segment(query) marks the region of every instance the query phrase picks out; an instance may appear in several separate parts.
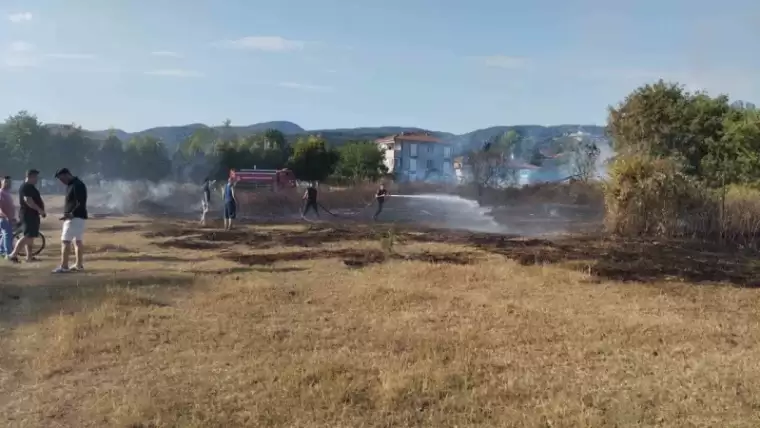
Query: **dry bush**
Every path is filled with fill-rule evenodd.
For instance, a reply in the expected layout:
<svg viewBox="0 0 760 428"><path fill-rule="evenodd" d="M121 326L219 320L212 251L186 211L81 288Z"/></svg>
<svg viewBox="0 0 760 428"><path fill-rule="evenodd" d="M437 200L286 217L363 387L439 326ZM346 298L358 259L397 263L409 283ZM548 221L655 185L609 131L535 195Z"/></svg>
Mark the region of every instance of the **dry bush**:
<svg viewBox="0 0 760 428"><path fill-rule="evenodd" d="M723 214L720 218L720 232L723 240L753 247L757 246L756 238L760 233L760 191L753 188L741 186L731 186L718 194L714 195L714 199L719 200L713 205L718 205Z"/></svg>
<svg viewBox="0 0 760 428"><path fill-rule="evenodd" d="M644 155L629 155L620 157L613 162L609 171L609 178L604 184L606 213L605 222L609 231L621 235L642 235L695 238L724 241L744 245L751 245L760 225L760 192L749 188L736 187L718 190L708 189L701 183L683 172L681 163L671 158L656 158Z"/></svg>

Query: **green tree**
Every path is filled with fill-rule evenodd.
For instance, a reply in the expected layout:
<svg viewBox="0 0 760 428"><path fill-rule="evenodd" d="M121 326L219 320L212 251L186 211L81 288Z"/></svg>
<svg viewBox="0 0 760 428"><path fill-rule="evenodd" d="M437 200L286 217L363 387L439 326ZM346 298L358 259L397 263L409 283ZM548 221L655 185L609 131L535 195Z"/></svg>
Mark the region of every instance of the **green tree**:
<svg viewBox="0 0 760 428"><path fill-rule="evenodd" d="M6 149L10 157L10 162L6 167L12 175L21 175L25 169L32 168L42 169L49 163L50 133L40 121L33 115L26 111L21 111L7 119L3 127L3 131Z"/></svg>
<svg viewBox="0 0 760 428"><path fill-rule="evenodd" d="M134 180L143 179L156 182L161 180L168 176L171 172L171 162L165 147L158 139L148 136L133 137L128 143L125 150L125 178Z"/></svg>
<svg viewBox="0 0 760 428"><path fill-rule="evenodd" d="M637 89L615 108L611 108L608 120L608 127L615 149L620 153L631 153L657 157L674 157L684 165L684 172L701 180L711 186L738 183L756 183L760 178L760 160L757 155L759 147L757 134L758 120L756 112L741 105L731 106L728 97L722 95L711 97L703 93L689 93L682 85L660 82L643 86Z"/></svg>
<svg viewBox="0 0 760 428"><path fill-rule="evenodd" d="M320 137L311 135L313 136L301 137L294 146L292 155L289 160L289 165L298 179L311 182L322 181L330 175L334 170L339 158L338 153L328 148L325 140Z"/></svg>
<svg viewBox="0 0 760 428"><path fill-rule="evenodd" d="M610 108L608 127L616 151L644 153L656 156L678 156L685 160L687 173L697 176L703 176L702 161L712 146L722 138L725 116L731 111L727 97L723 95L713 98L701 93L692 94L679 84L660 81L654 84L648 84L637 89L615 108Z"/></svg>
<svg viewBox="0 0 760 428"><path fill-rule="evenodd" d="M339 155L339 160L336 166L335 175L341 178L355 181L368 180L375 181L389 172L385 162L385 150L378 147L378 145L367 141L358 141L356 142L350 142L337 150Z"/></svg>
<svg viewBox="0 0 760 428"><path fill-rule="evenodd" d="M264 132L263 138L265 149L270 150L282 150L286 149L287 141L285 135L280 131L276 129L269 129Z"/></svg>
<svg viewBox="0 0 760 428"><path fill-rule="evenodd" d="M105 179L113 179L122 178L124 169L124 163L125 154L123 142L117 138L114 132L110 132L108 137L104 140L97 143L94 157L96 169Z"/></svg>

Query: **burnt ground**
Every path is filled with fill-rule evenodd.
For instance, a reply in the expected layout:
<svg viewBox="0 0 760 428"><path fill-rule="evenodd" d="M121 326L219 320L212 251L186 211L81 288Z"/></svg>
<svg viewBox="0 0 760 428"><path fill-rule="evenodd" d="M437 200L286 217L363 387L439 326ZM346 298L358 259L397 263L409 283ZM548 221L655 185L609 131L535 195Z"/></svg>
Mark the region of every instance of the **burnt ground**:
<svg viewBox="0 0 760 428"><path fill-rule="evenodd" d="M231 231L206 228L201 230L194 222L180 221L161 221L145 224L143 235L153 240L158 247L205 250L219 250L219 257L236 262L244 266L266 266L281 262L314 259L339 258L350 268L360 268L367 265L401 259L438 263L468 264L477 261L483 252L500 256L524 265L559 265L568 269L583 271L600 280L647 282L682 281L693 283L725 283L742 287L760 287L760 254L753 250L725 248L701 242L681 240L617 239L598 234L556 236L550 239L530 239L515 235L493 234L419 227L400 224L320 223L308 224L307 228L259 229L244 227ZM439 253L424 252L397 254L389 240L398 243L434 243L457 244L473 251ZM323 244L350 241L368 241L377 243L377 249L327 249ZM256 251L282 247L288 250L276 253ZM231 244L244 245L245 250L228 251Z"/></svg>

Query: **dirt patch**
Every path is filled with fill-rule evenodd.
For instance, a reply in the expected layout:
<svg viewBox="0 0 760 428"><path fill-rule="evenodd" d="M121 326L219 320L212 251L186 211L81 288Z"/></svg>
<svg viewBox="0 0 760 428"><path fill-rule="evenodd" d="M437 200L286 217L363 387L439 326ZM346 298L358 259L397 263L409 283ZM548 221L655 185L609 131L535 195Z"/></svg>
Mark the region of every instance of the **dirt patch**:
<svg viewBox="0 0 760 428"><path fill-rule="evenodd" d="M417 261L428 263L442 263L462 265L471 264L479 260L476 254L467 252L439 253L426 252L403 254L390 254L380 250L366 249L361 250L349 249L340 249L338 250L312 251L299 251L268 254L249 254L231 253L220 256L224 259L249 266L262 265L270 265L280 262L290 262L304 260L324 259L335 258L341 259L346 266L356 268L377 264L392 260Z"/></svg>
<svg viewBox="0 0 760 428"><path fill-rule="evenodd" d="M205 232L197 238L204 241L221 242L242 242L254 235L269 236L267 235L259 234L241 230L232 230L230 231L217 231Z"/></svg>
<svg viewBox="0 0 760 428"><path fill-rule="evenodd" d="M441 253L424 252L420 253L417 253L395 256L395 258L437 264L471 265L480 259L475 253L469 252L455 252Z"/></svg>
<svg viewBox="0 0 760 428"><path fill-rule="evenodd" d="M158 226L154 226L152 231L147 232L142 234L143 237L150 238L176 238L199 234L197 230L187 229L169 226L162 227Z"/></svg>
<svg viewBox="0 0 760 428"><path fill-rule="evenodd" d="M92 251L94 254L101 253L135 253L136 251L126 247L114 244L102 244L104 245L99 245L92 247Z"/></svg>
<svg viewBox="0 0 760 428"><path fill-rule="evenodd" d="M97 229L97 233L115 233L136 231L143 228L139 225L135 224L126 224L122 225L115 225L104 227Z"/></svg>
<svg viewBox="0 0 760 428"><path fill-rule="evenodd" d="M164 249L170 248L190 250L213 250L222 248L228 246L227 244L219 242L210 242L191 239L172 239L164 242L153 243L158 247Z"/></svg>
<svg viewBox="0 0 760 428"><path fill-rule="evenodd" d="M474 237L470 242L480 249L512 259L523 265L548 264L565 264L602 278L620 281L653 282L663 280L673 280L703 283L727 282L741 287L760 287L760 264L755 262L760 254L749 250L735 250L717 247L709 247L706 243L687 241L621 240L604 237L586 237L570 237L553 240L485 239Z"/></svg>

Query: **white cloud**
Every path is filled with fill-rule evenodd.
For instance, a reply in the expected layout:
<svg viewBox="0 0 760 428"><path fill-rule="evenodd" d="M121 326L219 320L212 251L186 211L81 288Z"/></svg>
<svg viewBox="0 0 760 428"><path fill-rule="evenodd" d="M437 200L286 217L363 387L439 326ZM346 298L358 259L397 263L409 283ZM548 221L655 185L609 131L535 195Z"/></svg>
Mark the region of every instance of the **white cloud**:
<svg viewBox="0 0 760 428"><path fill-rule="evenodd" d="M25 52L29 52L34 50L35 48L33 44L23 41L13 41L8 46L9 51L18 53Z"/></svg>
<svg viewBox="0 0 760 428"><path fill-rule="evenodd" d="M481 58L484 65L488 67L508 69L519 69L524 68L530 64L529 59L522 57L518 57L503 55L492 55Z"/></svg>
<svg viewBox="0 0 760 428"><path fill-rule="evenodd" d="M326 86L316 85L294 82L279 82L278 86L286 88L308 91L321 92L329 92L333 90L333 88Z"/></svg>
<svg viewBox="0 0 760 428"><path fill-rule="evenodd" d="M180 53L172 51L155 51L151 52L152 57L153 56L166 57L177 58L181 58L182 56Z"/></svg>
<svg viewBox="0 0 760 428"><path fill-rule="evenodd" d="M49 53L44 56L48 58L59 59L91 59L95 58L95 55L90 54L72 53Z"/></svg>
<svg viewBox="0 0 760 428"><path fill-rule="evenodd" d="M218 44L218 46L236 49L255 50L269 52L280 52L300 50L304 48L306 43L302 41L285 39L279 36L251 36L233 40L225 41Z"/></svg>
<svg viewBox="0 0 760 428"><path fill-rule="evenodd" d="M198 71L193 70L179 69L161 69L157 70L147 71L143 74L157 76L171 77L186 78L193 78L202 77L205 75Z"/></svg>
<svg viewBox="0 0 760 428"><path fill-rule="evenodd" d="M7 15L7 18L10 22L15 23L21 23L30 21L34 18L33 17L32 13L28 12L22 12L18 13L15 13Z"/></svg>
<svg viewBox="0 0 760 428"><path fill-rule="evenodd" d="M10 55L1 58L3 66L10 68L27 68L34 67L38 66L40 62L38 58L32 56L16 55Z"/></svg>

